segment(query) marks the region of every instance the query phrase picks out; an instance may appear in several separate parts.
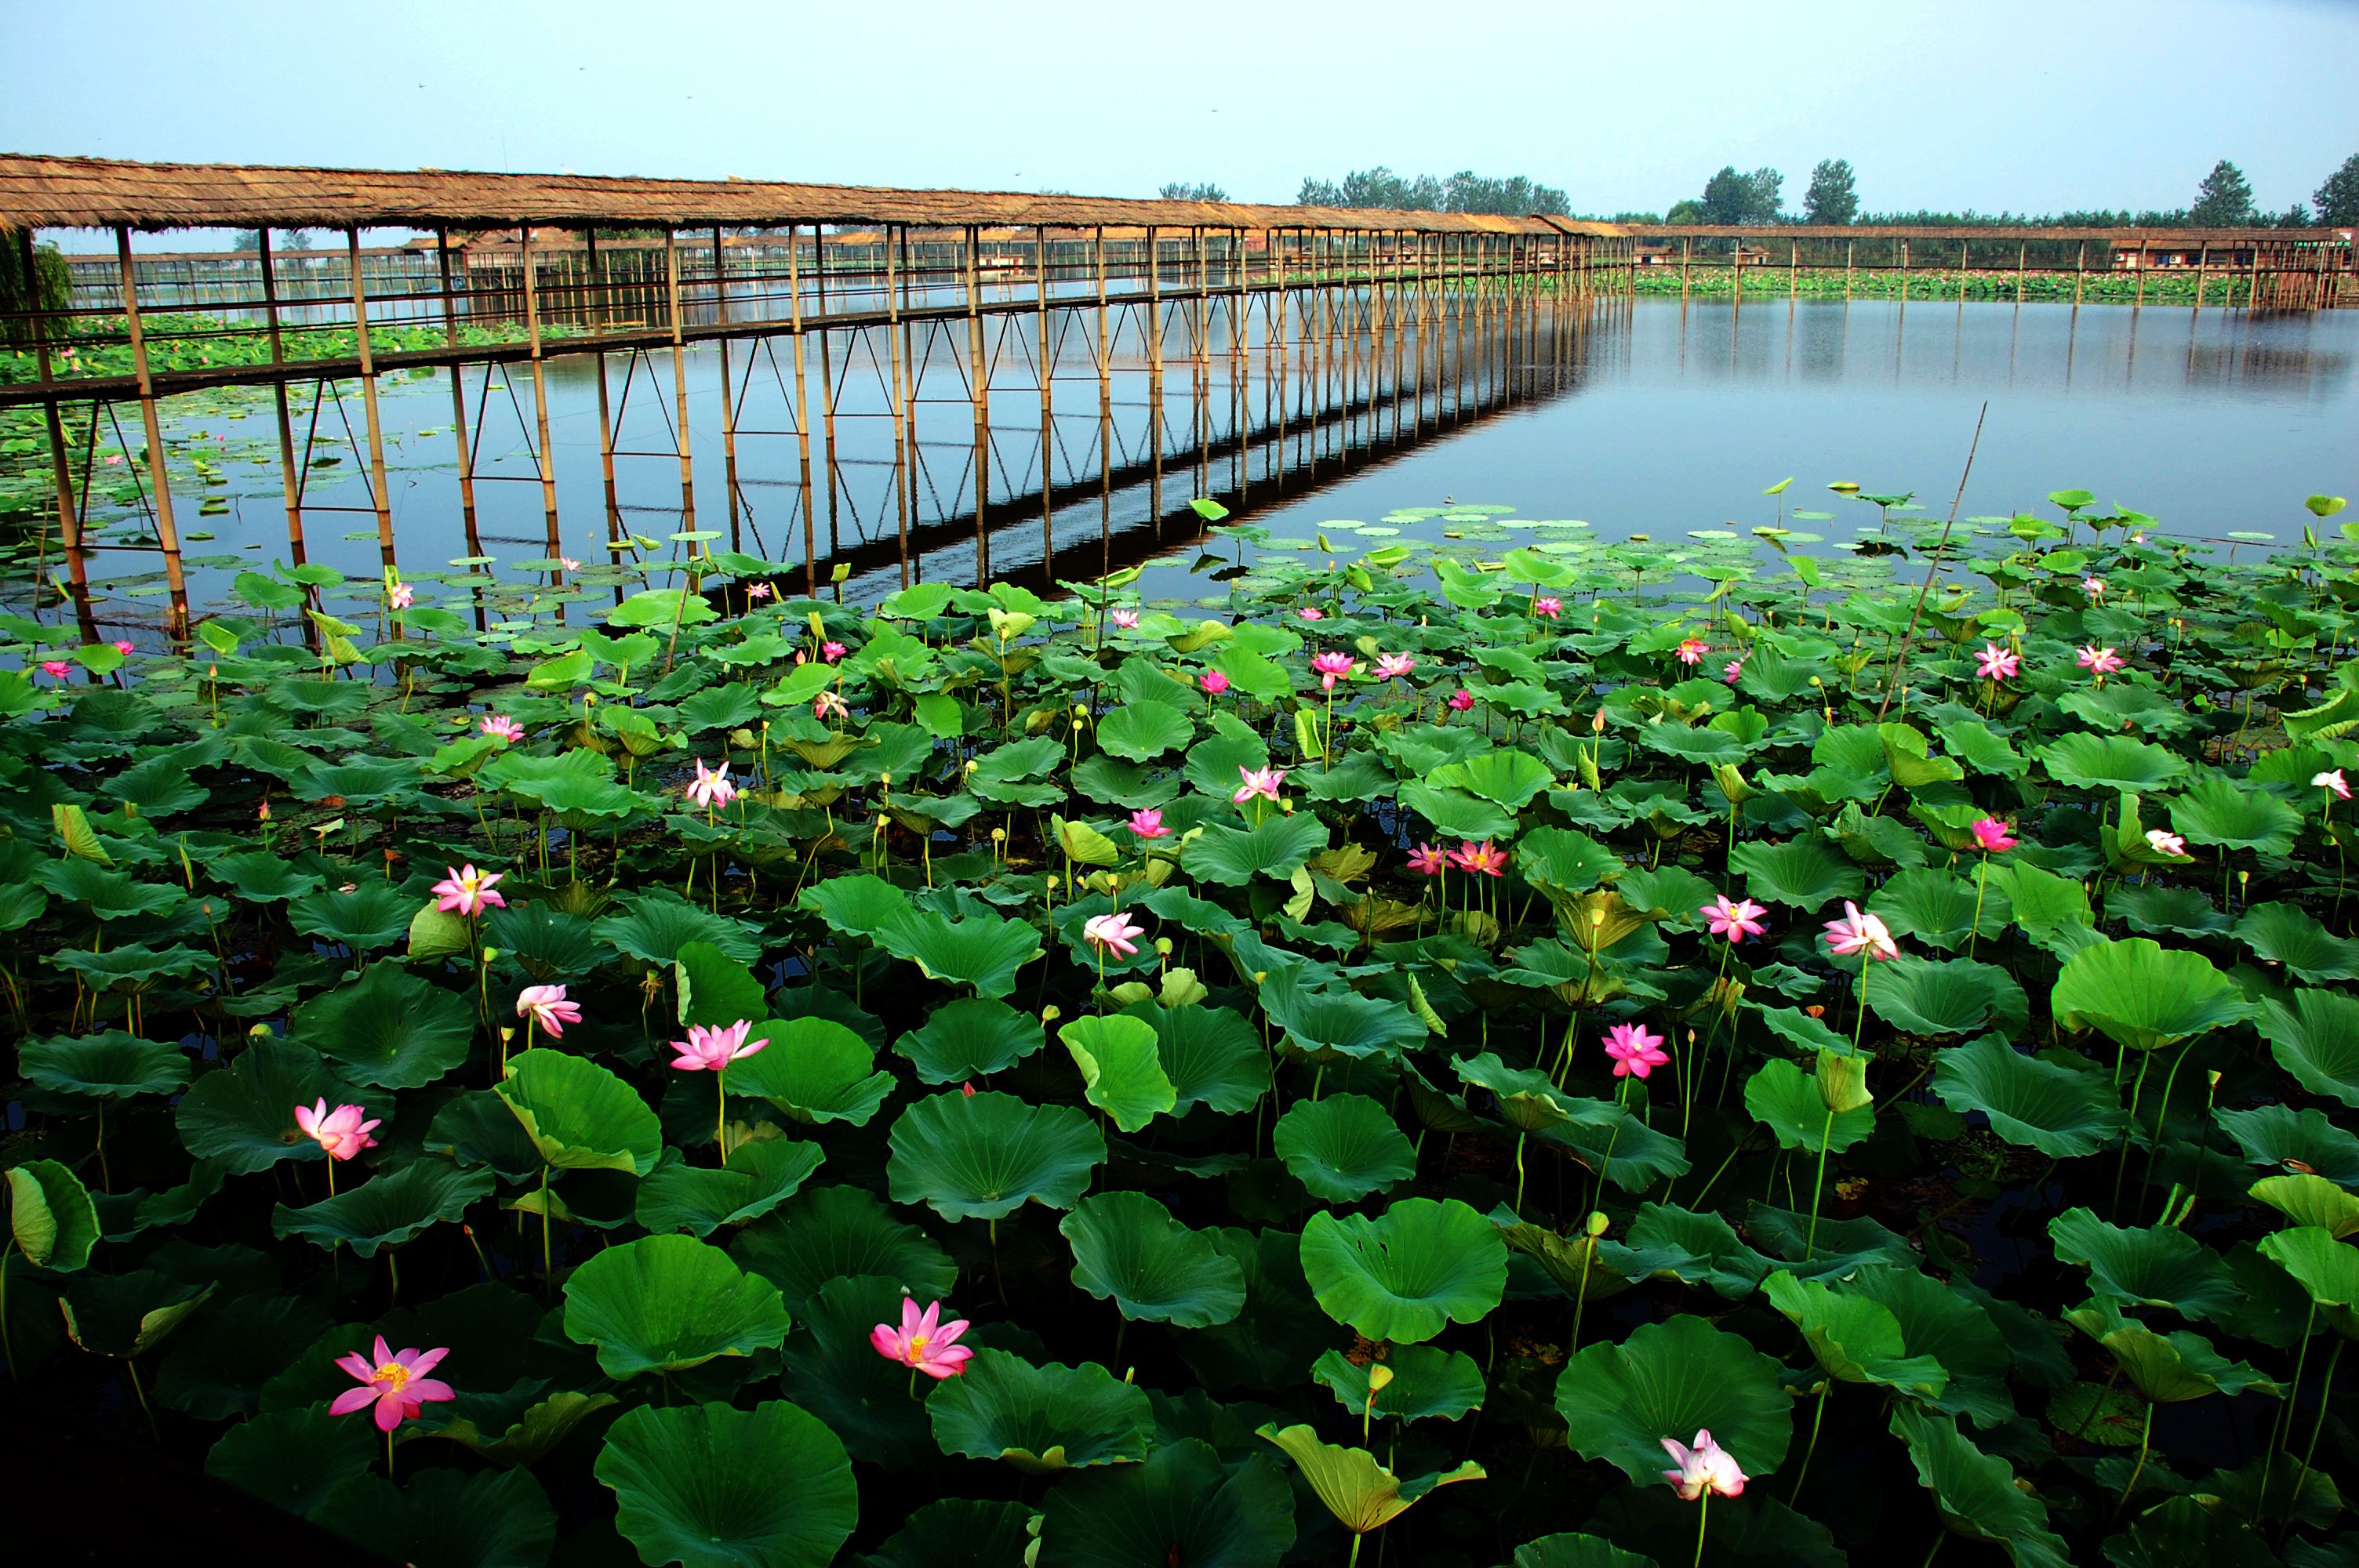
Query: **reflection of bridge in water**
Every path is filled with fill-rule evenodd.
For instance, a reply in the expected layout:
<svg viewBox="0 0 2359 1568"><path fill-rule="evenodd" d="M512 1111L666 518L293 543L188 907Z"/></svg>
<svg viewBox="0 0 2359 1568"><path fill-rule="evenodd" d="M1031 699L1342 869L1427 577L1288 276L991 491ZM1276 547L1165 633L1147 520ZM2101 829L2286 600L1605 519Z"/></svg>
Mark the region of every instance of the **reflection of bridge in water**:
<svg viewBox="0 0 2359 1568"><path fill-rule="evenodd" d="M622 557L642 510L782 563L806 591L864 576L875 592L910 579L1093 577L1201 533L1190 499L1249 508L1288 496L1548 391L1582 360L1591 325L1626 285L1628 243L1609 226L1562 220L726 183L258 169L0 157L0 215L28 255L36 227L114 227L114 296L9 321L37 346L38 380L0 388L0 402L43 406L71 589L86 635L96 635L88 558L140 546L161 555L175 632L185 633L190 607L160 422L173 396L223 387L269 387L275 395L288 550L301 563L319 513L372 515L383 565L398 565L378 378L395 370L434 373L450 386L453 463L402 474L420 486L445 483L470 556L482 557L487 514L516 519L494 488L537 492L545 555L563 557L552 404L594 399L605 541ZM137 408L147 437L144 546L86 539L92 452L117 406ZM131 228L259 230L254 250L148 261L131 249ZM697 465L716 460L693 403L716 404L725 515L699 516ZM273 251L272 230L342 229L335 252ZM352 476L321 495L317 457L340 445L353 452ZM430 236L397 248L362 247L362 232L397 227ZM650 500L650 474L677 469L677 500ZM93 371L107 347L127 349L128 373ZM195 305L208 319L165 321L157 312Z"/></svg>

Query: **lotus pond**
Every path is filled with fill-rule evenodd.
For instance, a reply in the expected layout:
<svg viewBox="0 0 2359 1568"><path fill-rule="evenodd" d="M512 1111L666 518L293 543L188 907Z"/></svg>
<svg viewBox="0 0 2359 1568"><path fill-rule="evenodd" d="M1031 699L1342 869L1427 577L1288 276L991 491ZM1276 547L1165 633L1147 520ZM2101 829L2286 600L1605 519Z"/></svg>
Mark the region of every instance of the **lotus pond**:
<svg viewBox="0 0 2359 1568"><path fill-rule="evenodd" d="M492 1568L595 1563L1270 1568L1282 1563L1607 1568L1713 1563L2354 1563L2341 1490L2356 1457L2343 1350L2359 1327L2359 945L2346 871L2359 762L2358 538L2322 495L2299 551L2213 550L2064 491L2043 514L1956 527L1901 513L1849 556L1786 557L1788 537L1261 553L1235 528L1225 614L1142 602L1132 573L1039 597L919 584L866 609L787 598L796 574L692 540L676 575L569 623L527 597L390 581L361 610L291 573L280 608L205 621L193 653L126 652L11 616L0 735L0 979L14 1023L0 1348L25 1396L116 1428L397 1561Z"/></svg>

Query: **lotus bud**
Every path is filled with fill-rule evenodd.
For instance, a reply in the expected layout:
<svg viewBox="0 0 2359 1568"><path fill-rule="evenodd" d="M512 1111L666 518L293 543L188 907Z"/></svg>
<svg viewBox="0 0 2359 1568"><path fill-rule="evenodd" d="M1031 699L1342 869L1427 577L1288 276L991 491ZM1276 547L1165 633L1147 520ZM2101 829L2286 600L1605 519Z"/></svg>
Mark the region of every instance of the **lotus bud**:
<svg viewBox="0 0 2359 1568"><path fill-rule="evenodd" d="M1044 1024L1052 1023L1062 1015L1060 1008L1055 1004L1049 1004L1042 1009L1041 1017Z"/></svg>
<svg viewBox="0 0 2359 1568"><path fill-rule="evenodd" d="M1593 1211L1589 1216L1584 1226L1585 1234L1593 1238L1603 1237L1611 1225L1608 1216L1602 1211Z"/></svg>
<svg viewBox="0 0 2359 1568"><path fill-rule="evenodd" d="M1052 873L1046 878L1046 884L1049 889L1053 890L1061 885L1060 877Z"/></svg>
<svg viewBox="0 0 2359 1568"><path fill-rule="evenodd" d="M2219 1070L2213 1070L2207 1073L2207 1087L2214 1092L2221 1082L2223 1075Z"/></svg>
<svg viewBox="0 0 2359 1568"><path fill-rule="evenodd" d="M1085 721L1082 719L1077 717L1071 720L1071 728L1075 732L1081 732L1086 728Z"/></svg>

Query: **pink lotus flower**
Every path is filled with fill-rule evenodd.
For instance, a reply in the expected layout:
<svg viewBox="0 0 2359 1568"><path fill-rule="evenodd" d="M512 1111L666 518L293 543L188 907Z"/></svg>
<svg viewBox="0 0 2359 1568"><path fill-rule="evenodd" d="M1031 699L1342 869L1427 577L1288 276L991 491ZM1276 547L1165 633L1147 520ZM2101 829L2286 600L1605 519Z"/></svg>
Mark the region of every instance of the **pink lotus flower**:
<svg viewBox="0 0 2359 1568"><path fill-rule="evenodd" d="M1978 677L1994 681L2013 678L2019 673L2020 654L1986 642L1985 647L1974 655L1978 663Z"/></svg>
<svg viewBox="0 0 2359 1568"><path fill-rule="evenodd" d="M1118 629L1135 629L1139 623L1139 612L1133 609L1114 609L1109 611L1109 620Z"/></svg>
<svg viewBox="0 0 2359 1568"><path fill-rule="evenodd" d="M1664 1039L1647 1031L1642 1024L1633 1022L1616 1025L1607 1031L1604 1039L1604 1051L1614 1062L1613 1076L1634 1076L1643 1080L1656 1068L1669 1064L1670 1057L1659 1049Z"/></svg>
<svg viewBox="0 0 2359 1568"><path fill-rule="evenodd" d="M1506 851L1495 848L1492 840L1486 839L1478 845L1472 841L1462 841L1459 848L1449 852L1448 859L1450 863L1469 873L1486 874L1495 877L1502 876L1507 858Z"/></svg>
<svg viewBox="0 0 2359 1568"><path fill-rule="evenodd" d="M1741 676L1743 670L1743 658L1729 661L1723 667L1723 678L1724 683L1732 686L1735 685Z"/></svg>
<svg viewBox="0 0 2359 1568"><path fill-rule="evenodd" d="M1749 1479L1731 1454L1713 1440L1708 1430L1698 1431L1692 1449L1667 1436L1660 1443L1678 1467L1661 1472L1665 1479L1673 1484L1682 1500L1700 1500L1707 1492L1731 1499L1741 1494Z"/></svg>
<svg viewBox="0 0 2359 1568"><path fill-rule="evenodd" d="M1298 610L1297 614L1299 619L1306 622L1318 622L1324 619L1323 612L1316 607L1305 606Z"/></svg>
<svg viewBox="0 0 2359 1568"><path fill-rule="evenodd" d="M1446 705L1451 711L1463 712L1469 710L1474 706L1475 700L1471 691L1464 688L1458 688L1446 700Z"/></svg>
<svg viewBox="0 0 2359 1568"><path fill-rule="evenodd" d="M125 460L123 454L116 453L107 455L104 460L106 466L118 466L123 464Z"/></svg>
<svg viewBox="0 0 2359 1568"><path fill-rule="evenodd" d="M1533 601L1533 614L1543 619L1556 619L1561 614L1561 604L1558 598L1551 596L1539 596Z"/></svg>
<svg viewBox="0 0 2359 1568"><path fill-rule="evenodd" d="M832 665L841 661L846 655L847 646L840 642L829 641L822 643L821 650L823 662Z"/></svg>
<svg viewBox="0 0 2359 1568"><path fill-rule="evenodd" d="M2085 593L2093 600L2101 601L2106 589L2106 586L2103 578L2092 575L2083 579L2082 585Z"/></svg>
<svg viewBox="0 0 2359 1568"><path fill-rule="evenodd" d="M552 1038L561 1038L564 1024L580 1022L582 1015L579 1004L567 1000L567 988L563 985L536 985L523 989L516 997L516 1012L519 1018L529 1018L538 1029Z"/></svg>
<svg viewBox="0 0 2359 1568"><path fill-rule="evenodd" d="M1141 838L1151 839L1170 836L1171 830L1163 824L1161 809L1158 808L1135 810L1128 825L1134 834Z"/></svg>
<svg viewBox="0 0 2359 1568"><path fill-rule="evenodd" d="M687 1042L670 1042L670 1047L678 1054L669 1065L677 1070L723 1072L730 1064L763 1051L770 1042L767 1038L747 1042L745 1038L753 1026L750 1021L741 1020L725 1026L689 1026Z"/></svg>
<svg viewBox="0 0 2359 1568"><path fill-rule="evenodd" d="M728 776L729 764L725 758L717 769L709 770L701 759L696 759L696 775L686 786L686 797L692 804L708 810L727 806L740 792Z"/></svg>
<svg viewBox="0 0 2359 1568"><path fill-rule="evenodd" d="M1230 679L1222 671L1211 670L1205 672L1200 678L1200 686L1210 696L1216 697L1224 693L1230 687Z"/></svg>
<svg viewBox="0 0 2359 1568"><path fill-rule="evenodd" d="M388 585L387 597L390 608L396 611L403 611L411 608L414 602L414 590L411 585L397 582Z"/></svg>
<svg viewBox="0 0 2359 1568"><path fill-rule="evenodd" d="M1676 655L1682 664L1691 666L1699 664L1711 650L1708 643L1701 639L1690 638L1680 643L1675 651Z"/></svg>
<svg viewBox="0 0 2359 1568"><path fill-rule="evenodd" d="M455 1400L455 1391L445 1382L427 1376L448 1355L448 1346L421 1351L413 1347L393 1353L382 1335L375 1337L374 1360L356 1352L340 1357L335 1364L364 1385L339 1395L330 1406L331 1414L346 1415L374 1404L374 1422L383 1433L393 1433L404 1420L417 1418L425 1403Z"/></svg>
<svg viewBox="0 0 2359 1568"><path fill-rule="evenodd" d="M1312 670L1321 675L1322 688L1332 691L1339 679L1350 676L1357 669L1357 662L1339 651L1316 654L1311 661Z"/></svg>
<svg viewBox="0 0 2359 1568"><path fill-rule="evenodd" d="M1258 795L1274 803L1279 801L1278 789L1288 771L1273 768L1253 769L1240 765L1241 785L1233 796L1233 803L1241 806Z"/></svg>
<svg viewBox="0 0 2359 1568"><path fill-rule="evenodd" d="M1419 843L1408 855L1408 865L1412 871L1429 877L1440 876L1446 871L1448 860L1443 850L1433 845Z"/></svg>
<svg viewBox="0 0 2359 1568"><path fill-rule="evenodd" d="M1726 937L1732 944L1766 934L1766 925L1758 918L1767 913L1766 908L1748 899L1733 902L1723 893L1716 896L1713 903L1701 907L1699 912L1709 921L1711 935Z"/></svg>
<svg viewBox="0 0 2359 1568"><path fill-rule="evenodd" d="M127 657L135 652L135 644L126 640L119 640L113 643L112 646L120 654Z"/></svg>
<svg viewBox="0 0 2359 1568"><path fill-rule="evenodd" d="M961 1375L973 1350L955 1342L971 1325L963 1318L940 1324L940 1302L932 1303L920 1314L912 1298L904 1297L899 1328L881 1323L872 1330L871 1342L877 1354L940 1380Z"/></svg>
<svg viewBox="0 0 2359 1568"><path fill-rule="evenodd" d="M62 680L71 675L73 665L67 661L60 660L44 660L40 666L43 671L55 678Z"/></svg>
<svg viewBox="0 0 2359 1568"><path fill-rule="evenodd" d="M746 591L749 601L757 602L770 599L775 591L772 586L768 582L757 581L749 585Z"/></svg>
<svg viewBox="0 0 2359 1568"><path fill-rule="evenodd" d="M2008 825L1997 819L1985 816L1975 821L1972 826L1972 832L1976 843L1976 848L1986 854L2001 852L2015 848L2018 841L2009 834Z"/></svg>
<svg viewBox="0 0 2359 1568"><path fill-rule="evenodd" d="M832 718L840 721L849 719L848 706L839 693L823 689L814 697L813 709L815 718L823 719Z"/></svg>
<svg viewBox="0 0 2359 1568"><path fill-rule="evenodd" d="M2177 857L2187 857L2183 837L2159 828L2147 829L2145 836L2151 849L2158 853Z"/></svg>
<svg viewBox="0 0 2359 1568"><path fill-rule="evenodd" d="M324 1098L319 1098L310 1108L294 1107L294 1119L301 1133L316 1141L334 1161L349 1161L377 1142L368 1135L381 1122L377 1119L363 1119L366 1110L357 1104L340 1104L331 1111Z"/></svg>
<svg viewBox="0 0 2359 1568"><path fill-rule="evenodd" d="M1099 950L1102 957L1107 951L1125 958L1137 952L1136 938L1144 934L1145 927L1132 924L1125 914L1115 912L1093 917L1084 922L1083 934L1085 940Z"/></svg>
<svg viewBox="0 0 2359 1568"><path fill-rule="evenodd" d="M1386 654L1379 656L1375 666L1375 676L1380 680L1390 680L1408 677L1416 666L1415 658L1404 654Z"/></svg>
<svg viewBox="0 0 2359 1568"><path fill-rule="evenodd" d="M1825 923L1824 927L1832 952L1841 957L1864 952L1866 961L1884 961L1897 958L1899 953L1886 924L1875 914L1862 912L1852 901L1844 901L1845 918Z"/></svg>
<svg viewBox="0 0 2359 1568"><path fill-rule="evenodd" d="M2125 666L2125 661L2117 655L2114 649L2110 647L2100 649L2093 646L2083 646L2079 650L2078 665L2100 676L2118 671Z"/></svg>
<svg viewBox="0 0 2359 1568"><path fill-rule="evenodd" d="M480 915L486 907L506 907L506 898L493 890L506 873L480 871L470 863L462 869L446 867L446 879L433 886L432 892L438 896L437 908L443 913L459 913L473 918Z"/></svg>
<svg viewBox="0 0 2359 1568"><path fill-rule="evenodd" d="M2341 769L2315 773L2310 781L2311 786L2325 789L2337 797L2347 801L2353 799L2353 792Z"/></svg>
<svg viewBox="0 0 2359 1568"><path fill-rule="evenodd" d="M522 741L526 733L521 725L512 718L505 715L486 714L479 720L479 729L484 735L502 741L514 742Z"/></svg>
<svg viewBox="0 0 2359 1568"><path fill-rule="evenodd" d="M560 560L561 568L570 572L580 572L582 568L582 562L575 558L560 557Z"/></svg>

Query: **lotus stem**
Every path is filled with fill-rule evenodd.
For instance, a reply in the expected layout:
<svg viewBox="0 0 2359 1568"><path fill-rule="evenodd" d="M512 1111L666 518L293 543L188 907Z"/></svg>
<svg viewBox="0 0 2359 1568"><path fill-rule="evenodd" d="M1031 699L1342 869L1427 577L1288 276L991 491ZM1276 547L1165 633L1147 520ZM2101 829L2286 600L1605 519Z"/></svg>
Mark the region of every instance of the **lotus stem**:
<svg viewBox="0 0 2359 1568"><path fill-rule="evenodd" d="M1806 1242L1806 1263L1815 1258L1815 1235L1818 1225L1824 1184L1826 1160L1832 1135L1832 1125L1835 1112L1831 1106L1826 1112L1814 1183L1810 1223Z"/></svg>
<svg viewBox="0 0 2359 1568"><path fill-rule="evenodd" d="M1815 1404L1812 1424L1803 1460L1788 1499L1789 1508L1796 1505L1806 1479L1819 1436L1824 1411L1833 1379L1830 1376L1822 1379L1821 1390Z"/></svg>
<svg viewBox="0 0 2359 1568"><path fill-rule="evenodd" d="M2288 1506L2288 1517L2289 1520L2312 1463L2325 1419L2332 1386L2343 1351L2349 1341L2339 1335L2321 1385L2318 1411ZM2288 1436L2290 1432L2292 1400L2299 1393L2298 1387L2288 1400ZM2265 1494L2261 1504L2267 1505Z"/></svg>
<svg viewBox="0 0 2359 1568"><path fill-rule="evenodd" d="M2156 1403L2149 1400L2142 1429L2140 1446L2136 1463L2116 1505L2116 1518L2126 1504L2141 1476L2149 1453L2151 1427ZM2264 1496L2266 1489L2266 1468L2264 1477Z"/></svg>
<svg viewBox="0 0 2359 1568"><path fill-rule="evenodd" d="M1695 1568L1700 1568L1702 1562L1708 1520L1708 1511L1711 1491L1708 1486L1699 1498L1699 1522L1696 1547L1693 1562Z"/></svg>

